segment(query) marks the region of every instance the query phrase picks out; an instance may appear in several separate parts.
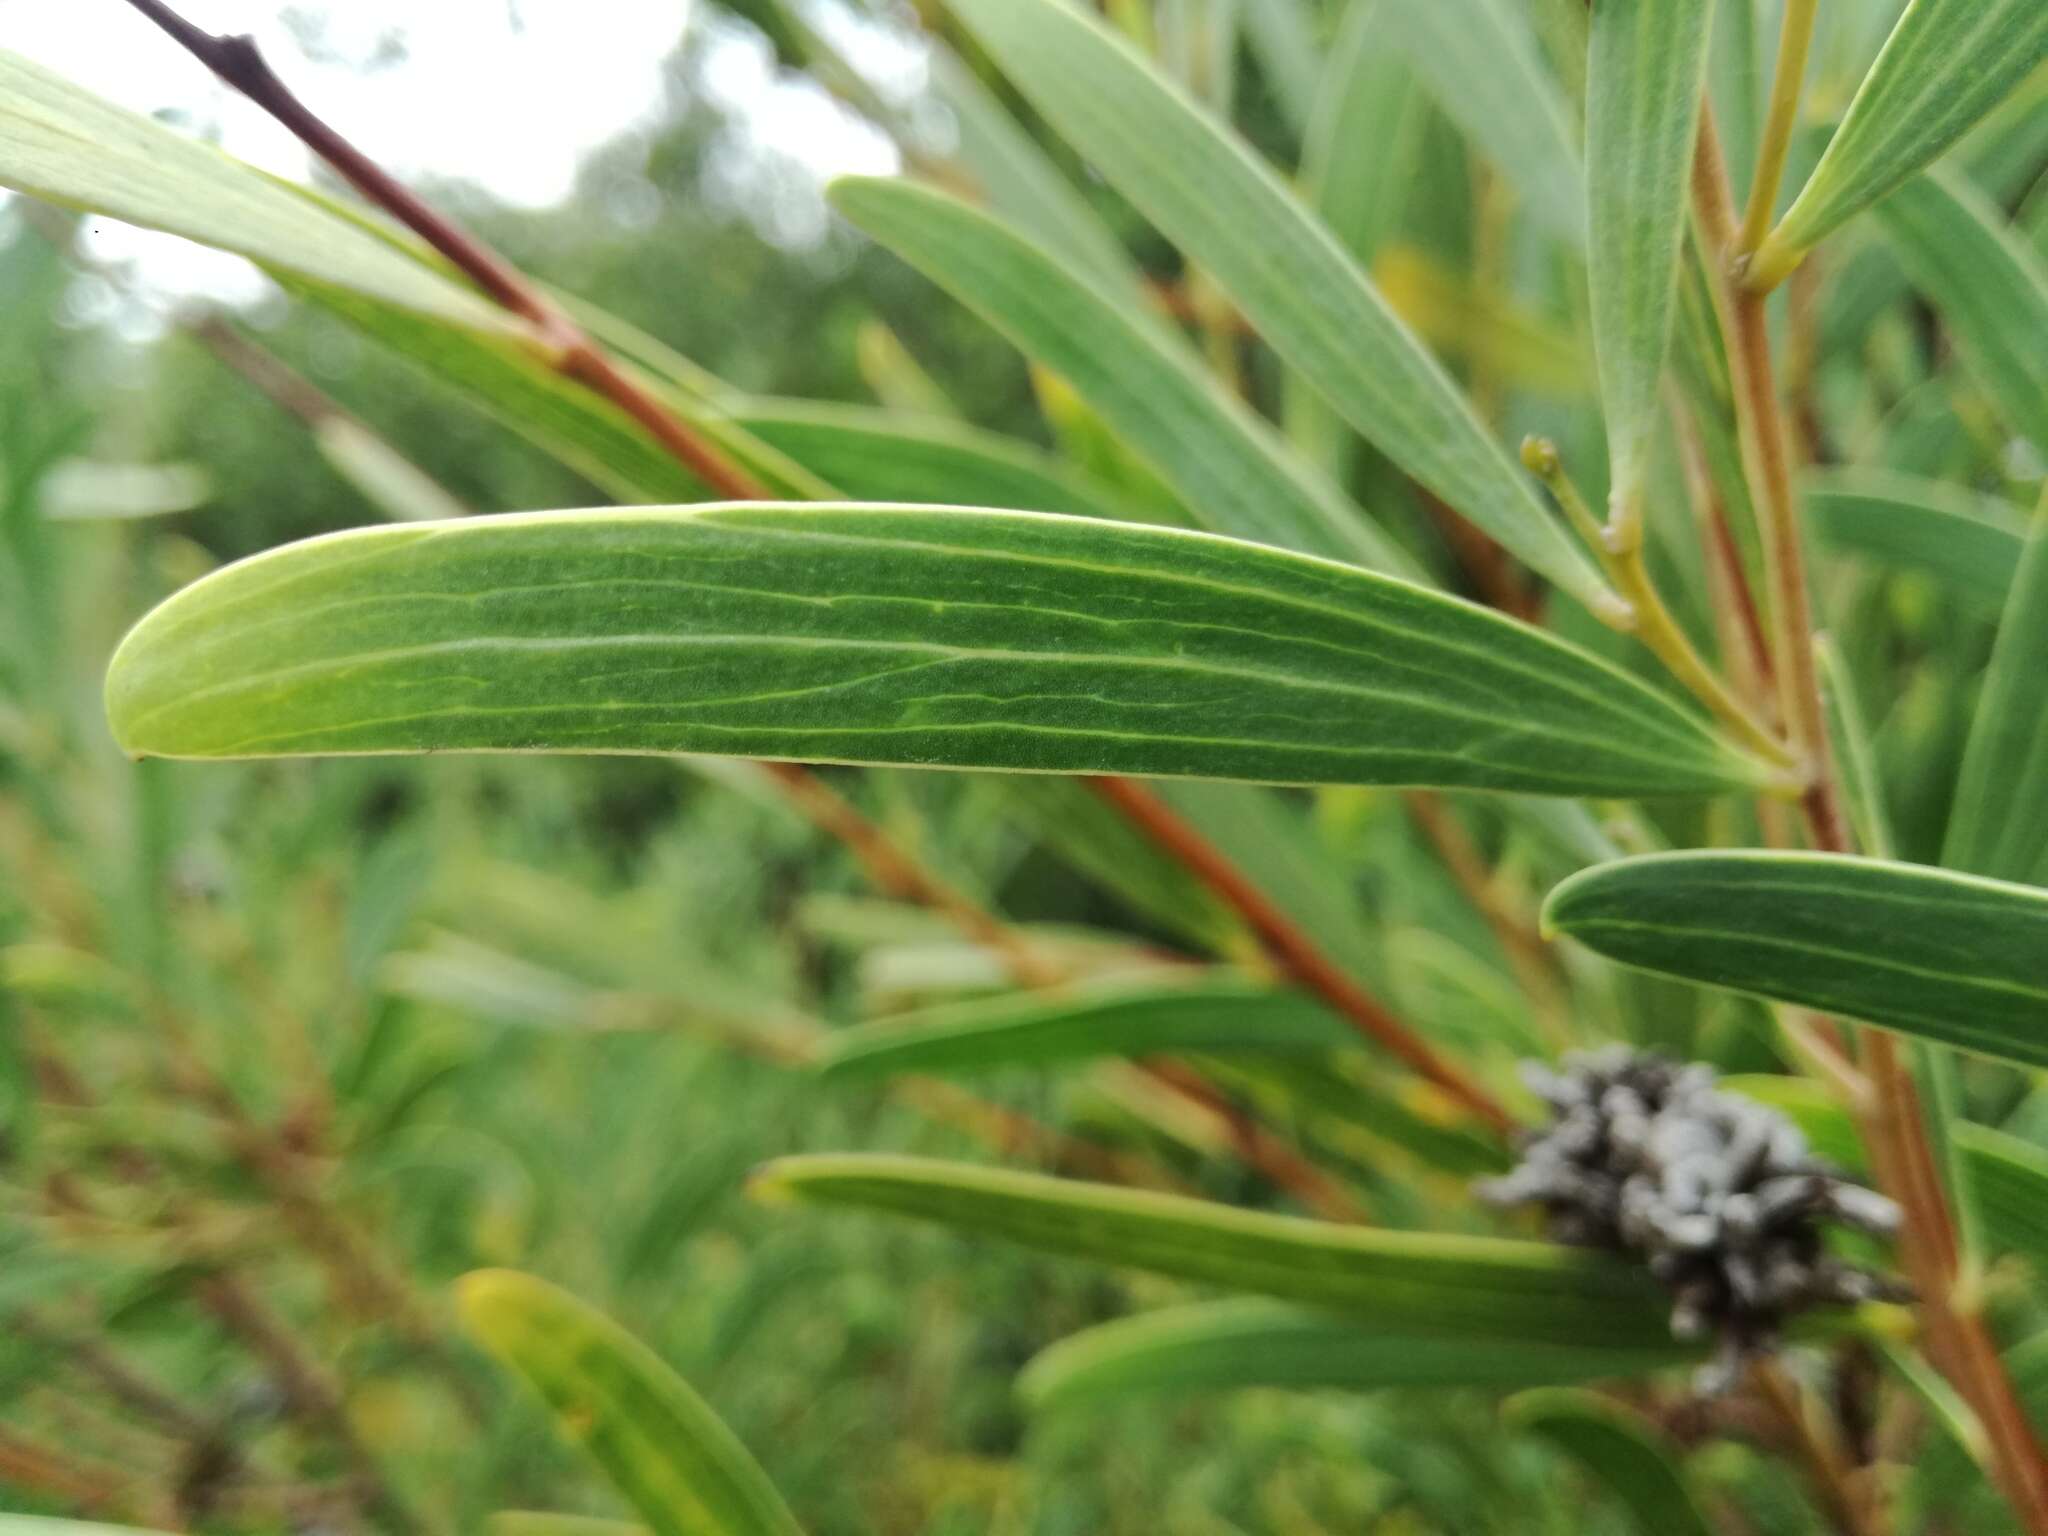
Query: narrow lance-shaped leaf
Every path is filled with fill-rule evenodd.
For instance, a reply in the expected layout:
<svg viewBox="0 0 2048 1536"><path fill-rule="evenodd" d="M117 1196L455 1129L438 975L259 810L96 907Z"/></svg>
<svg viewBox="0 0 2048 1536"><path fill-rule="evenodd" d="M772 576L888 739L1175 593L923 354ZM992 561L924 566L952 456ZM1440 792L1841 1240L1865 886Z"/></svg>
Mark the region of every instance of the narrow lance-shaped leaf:
<svg viewBox="0 0 2048 1536"><path fill-rule="evenodd" d="M1108 1057L1140 1057L1198 1051L1325 1051L1355 1045L1357 1037L1321 1004L1305 994L1226 974L1190 982L1125 982L1069 990L1012 995L864 1025L831 1034L819 1060L824 1072L839 1079L899 1072L967 1074Z"/></svg>
<svg viewBox="0 0 2048 1536"><path fill-rule="evenodd" d="M1636 858L1583 871L1554 889L1543 913L1547 929L1573 937L1601 954L1638 968L1861 1019L1944 1044L2036 1065L2048 1065L2048 891L1926 867L1833 855L1742 851L1673 853Z"/></svg>
<svg viewBox="0 0 2048 1536"><path fill-rule="evenodd" d="M1540 1243L1340 1225L1252 1212L1194 1199L918 1158L846 1153L777 1159L757 1173L751 1186L757 1196L882 1210L1017 1242L1038 1250L1188 1279L1364 1316L1383 1327L1505 1340L1574 1344L1595 1336L1618 1348L1668 1345L1668 1306L1646 1274L1592 1251Z"/></svg>
<svg viewBox="0 0 2048 1536"><path fill-rule="evenodd" d="M648 1349L601 1314L551 1285L521 1274L486 1270L464 1278L458 1296L464 1324L491 1352L525 1379L553 1410L562 1433L583 1447L656 1536L800 1536L800 1528L761 1468L713 1411Z"/></svg>
<svg viewBox="0 0 2048 1536"><path fill-rule="evenodd" d="M1306 133L1314 113L1323 69L1323 55L1316 34L1315 19L1306 0L1261 0L1241 9L1240 26L1280 109L1297 133Z"/></svg>
<svg viewBox="0 0 2048 1536"><path fill-rule="evenodd" d="M1711 0L1602 0L1592 13L1587 111L1589 217L1594 232L1588 255L1593 324L1611 463L1611 489L1617 506L1635 504L1643 493L1653 438L1662 407L1661 380L1673 326L1681 245L1710 36Z"/></svg>
<svg viewBox="0 0 2048 1536"><path fill-rule="evenodd" d="M1999 608L2005 604L2026 538L2018 511L2009 504L1951 484L1879 470L1858 468L1822 471L1807 476L1802 487L1802 511L1808 527L1826 544L1900 569L1922 571L1973 603Z"/></svg>
<svg viewBox="0 0 2048 1536"><path fill-rule="evenodd" d="M2002 211L1979 190L1957 175L1929 175L1913 178L1878 206L1877 216L1913 282L1934 302L1967 365L1988 391L2001 416L2042 454L2048 456L2048 262L2009 226Z"/></svg>
<svg viewBox="0 0 2048 1536"><path fill-rule="evenodd" d="M1375 19L1385 46L1399 50L1446 114L1500 170L1533 217L1576 248L1587 244L1585 180L1570 115L1558 82L1547 67L1526 15L1527 7L1508 0L1384 0Z"/></svg>
<svg viewBox="0 0 2048 1536"><path fill-rule="evenodd" d="M272 551L212 575L159 606L125 640L107 679L115 735L134 754L205 757L444 750L682 752L895 764L1323 782L1416 783L1606 796L1711 792L1755 784L1762 772L1675 704L1585 653L1487 610L1353 568L1202 534L1033 514L903 507L752 505L519 515L360 530Z"/></svg>
<svg viewBox="0 0 2048 1536"><path fill-rule="evenodd" d="M1329 54L1305 142L1301 178L1303 194L1324 226L1368 269L1386 239L1397 229L1416 180L1416 163L1427 106L1404 59L1378 36L1379 0L1352 0ZM1336 466L1349 429L1316 388L1290 369L1286 379L1283 418L1290 442L1320 465ZM1375 146L1370 155L1356 152L1362 143Z"/></svg>
<svg viewBox="0 0 2048 1536"><path fill-rule="evenodd" d="M1931 164L1986 115L2048 55L2048 7L2035 0L1910 0L1811 177L1757 258L1758 268L1773 275L1846 221Z"/></svg>
<svg viewBox="0 0 2048 1536"><path fill-rule="evenodd" d="M408 311L463 328L501 336L516 334L520 326L475 292L433 269L357 219L335 216L291 188L153 120L116 106L16 55L0 50L0 184L50 201L102 213L243 255L269 267L353 288Z"/></svg>
<svg viewBox="0 0 2048 1536"><path fill-rule="evenodd" d="M292 297L317 305L454 389L511 430L527 438L610 496L626 502L685 502L706 494L701 482L613 404L561 375L519 343L436 323L353 288L287 276L282 284Z"/></svg>
<svg viewBox="0 0 2048 1536"><path fill-rule="evenodd" d="M2026 1259L2048 1278L2048 1152L2030 1141L1974 1123L1958 1122L1953 1127L1953 1136L1980 1219L1985 1247L1995 1254L2016 1254Z"/></svg>
<svg viewBox="0 0 2048 1536"><path fill-rule="evenodd" d="M1815 643L1816 659L1830 744L1839 768L1841 791L1859 850L1884 860L1895 856L1896 845L1872 740L1857 697L1855 681L1833 637L1819 636Z"/></svg>
<svg viewBox="0 0 2048 1536"><path fill-rule="evenodd" d="M1142 1394L1240 1390L1254 1387L1364 1391L1409 1387L1528 1388L1640 1375L1699 1358L1701 1347L1672 1343L1614 1347L1595 1335L1577 1343L1514 1341L1405 1330L1260 1300L1235 1300L1171 1308L1101 1325L1062 1340L1033 1359L1018 1380L1019 1392L1035 1411L1060 1411Z"/></svg>
<svg viewBox="0 0 2048 1536"><path fill-rule="evenodd" d="M1064 377L1187 503L1191 512L1212 530L1407 575L1414 565L1333 483L1292 456L1276 431L1223 388L1184 339L1105 295L1008 228L947 195L902 181L854 178L834 183L831 201L845 217L973 307L1030 356Z"/></svg>
<svg viewBox="0 0 2048 1536"><path fill-rule="evenodd" d="M2048 885L2048 497L2044 497L2019 564L1965 752L1941 862L1952 868L2033 885Z"/></svg>
<svg viewBox="0 0 2048 1536"><path fill-rule="evenodd" d="M862 406L791 400L754 400L735 407L734 420L750 435L778 450L856 499L867 501L975 505L1152 522L1112 489L1030 444L952 422L917 419Z"/></svg>
<svg viewBox="0 0 2048 1536"><path fill-rule="evenodd" d="M1506 1404L1505 1417L1512 1427L1543 1437L1577 1461L1628 1510L1637 1529L1663 1536L1716 1536L1677 1462L1677 1451L1653 1425L1629 1408L1583 1389L1553 1388L1524 1393Z"/></svg>
<svg viewBox="0 0 2048 1536"><path fill-rule="evenodd" d="M947 0L1021 89L1111 182L1227 291L1267 342L1400 466L1535 569L1592 606L1609 598L1591 558L1567 537L1441 366L1397 319L1354 260L1277 177L1232 134L1157 76L1134 50L1094 19L1059 0Z"/></svg>

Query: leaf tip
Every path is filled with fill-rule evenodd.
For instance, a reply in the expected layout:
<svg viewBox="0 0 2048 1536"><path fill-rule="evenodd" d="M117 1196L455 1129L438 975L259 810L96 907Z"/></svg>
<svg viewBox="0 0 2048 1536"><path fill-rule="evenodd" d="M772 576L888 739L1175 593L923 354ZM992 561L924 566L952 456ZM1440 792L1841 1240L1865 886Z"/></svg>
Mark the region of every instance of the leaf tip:
<svg viewBox="0 0 2048 1536"><path fill-rule="evenodd" d="M792 1205L798 1201L798 1190L787 1175L787 1159L776 1159L758 1166L747 1175L743 1187L745 1196L761 1206L776 1207Z"/></svg>
<svg viewBox="0 0 2048 1536"><path fill-rule="evenodd" d="M454 1295L457 1314L466 1330L481 1343L492 1344L502 1335L512 1316L523 1309L541 1283L526 1275L508 1269L482 1269L465 1274L454 1283Z"/></svg>

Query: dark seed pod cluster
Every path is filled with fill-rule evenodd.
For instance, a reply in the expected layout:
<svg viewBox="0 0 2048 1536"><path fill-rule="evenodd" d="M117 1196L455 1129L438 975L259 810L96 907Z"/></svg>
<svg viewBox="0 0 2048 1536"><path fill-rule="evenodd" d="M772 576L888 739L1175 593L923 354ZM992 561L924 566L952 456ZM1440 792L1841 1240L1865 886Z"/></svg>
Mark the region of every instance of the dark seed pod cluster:
<svg viewBox="0 0 2048 1536"><path fill-rule="evenodd" d="M1567 1056L1562 1072L1532 1065L1524 1070L1529 1086L1551 1107L1551 1125L1526 1137L1519 1165L1508 1175L1479 1185L1481 1197L1500 1205L1540 1204L1556 1240L1637 1256L1674 1297L1671 1328L1679 1339L1719 1338L1720 1351L1701 1379L1702 1390L1724 1390L1750 1358L1775 1348L1785 1320L1809 1308L1906 1297L1898 1281L1828 1255L1822 1225L1830 1221L1883 1237L1896 1232L1900 1214L1895 1204L1812 1155L1800 1130L1775 1110L1716 1088L1713 1069L1616 1048Z"/></svg>

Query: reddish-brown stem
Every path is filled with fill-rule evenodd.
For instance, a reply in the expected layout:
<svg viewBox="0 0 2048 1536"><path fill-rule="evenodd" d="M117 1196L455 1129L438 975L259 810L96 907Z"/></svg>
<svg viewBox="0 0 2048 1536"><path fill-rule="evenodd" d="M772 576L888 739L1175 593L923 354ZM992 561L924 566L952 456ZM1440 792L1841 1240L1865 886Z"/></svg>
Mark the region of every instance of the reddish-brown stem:
<svg viewBox="0 0 2048 1536"><path fill-rule="evenodd" d="M1018 981L1031 988L1055 987L1068 979L1062 968L1050 962L1015 929L960 892L895 845L885 833L817 775L794 763L765 763L812 822L844 844L857 858L871 883L885 892L942 914L969 937L1002 957ZM1147 1068L1156 1081L1211 1115L1220 1117L1241 1160L1316 1213L1348 1220L1358 1215L1356 1203L1338 1198L1331 1181L1278 1139L1257 1126L1247 1113L1224 1100L1195 1073L1181 1066Z"/></svg>
<svg viewBox="0 0 2048 1536"><path fill-rule="evenodd" d="M888 895L941 913L967 936L1002 956L1018 979L1032 986L1054 985L1067 978L1014 930L902 850L855 806L810 769L792 762L766 762L761 765L783 788L790 800L817 826L838 840L853 854L871 884Z"/></svg>
<svg viewBox="0 0 2048 1536"><path fill-rule="evenodd" d="M187 21L161 0L128 1L228 84L278 120L370 201L411 229L503 308L529 322L555 368L613 403L643 427L669 453L718 494L737 500L766 499L768 489L730 456L674 414L616 364L568 314L535 284L445 215L431 207L305 106L270 66L251 37L213 35Z"/></svg>
<svg viewBox="0 0 2048 1536"><path fill-rule="evenodd" d="M1760 606L1728 514L1726 499L1714 482L1696 424L1681 411L1676 411L1688 490L1695 507L1710 576L1716 585L1716 613L1734 633L1725 648L1739 688L1769 719L1776 715L1775 685L1768 634Z"/></svg>
<svg viewBox="0 0 2048 1536"><path fill-rule="evenodd" d="M1247 923L1274 962L1297 984L1320 997L1364 1036L1445 1092L1503 1137L1515 1130L1516 1121L1493 1095L1456 1065L1438 1053L1336 963L1221 852L1147 786L1125 778L1095 777L1082 781L1139 826Z"/></svg>
<svg viewBox="0 0 2048 1536"><path fill-rule="evenodd" d="M1265 1176L1310 1211L1330 1221L1364 1222L1369 1215L1360 1202L1331 1176L1263 1127L1253 1115L1196 1071L1179 1062L1155 1058L1139 1064L1144 1073L1190 1103L1204 1109L1222 1125L1241 1161Z"/></svg>
<svg viewBox="0 0 2048 1536"><path fill-rule="evenodd" d="M1764 296L1747 292L1727 261L1738 237L1737 217L1712 112L1703 113L1693 178L1694 202L1711 249L1723 264L1714 286L1727 344L1745 460L1755 492L1773 598L1772 613L1777 639L1774 660L1780 687L1782 713L1806 779L1801 802L1809 818L1825 828L1828 845L1849 847L1850 832L1837 790L1812 638L1814 625L1788 437L1777 391Z"/></svg>
<svg viewBox="0 0 2048 1536"><path fill-rule="evenodd" d="M1741 278L1733 203L1710 108L1703 115L1693 180L1694 203L1702 231L1717 262L1716 300L1729 355L1746 466L1771 562L1779 676L1787 722L1804 758L1809 781L1799 804L1815 849L1850 854L1856 849L1836 782L1812 640L1813 625L1791 469L1790 437L1776 383L1763 293L1749 290ZM1918 1295L1931 1356L1977 1413L1991 1442L1996 1479L2029 1533L2048 1536L2048 1467L1975 1302L1960 1295L1956 1237L1913 1082L1893 1037L1877 1029L1863 1032L1863 1063L1872 1088L1862 1126L1881 1183L1905 1212L1900 1252Z"/></svg>

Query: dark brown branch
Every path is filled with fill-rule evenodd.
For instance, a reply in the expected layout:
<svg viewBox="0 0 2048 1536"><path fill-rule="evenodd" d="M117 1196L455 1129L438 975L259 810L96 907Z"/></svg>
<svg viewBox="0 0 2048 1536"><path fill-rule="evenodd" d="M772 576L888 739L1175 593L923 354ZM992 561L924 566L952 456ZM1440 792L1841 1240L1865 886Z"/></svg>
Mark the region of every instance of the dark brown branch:
<svg viewBox="0 0 2048 1536"><path fill-rule="evenodd" d="M559 305L529 279L445 215L428 205L304 105L269 65L252 37L215 35L192 25L161 0L129 0L130 4L211 69L219 78L270 114L338 172L368 201L395 217L434 248L498 304L531 324L556 370L591 389L633 418L669 453L718 494L737 500L766 499L767 487L628 376Z"/></svg>

